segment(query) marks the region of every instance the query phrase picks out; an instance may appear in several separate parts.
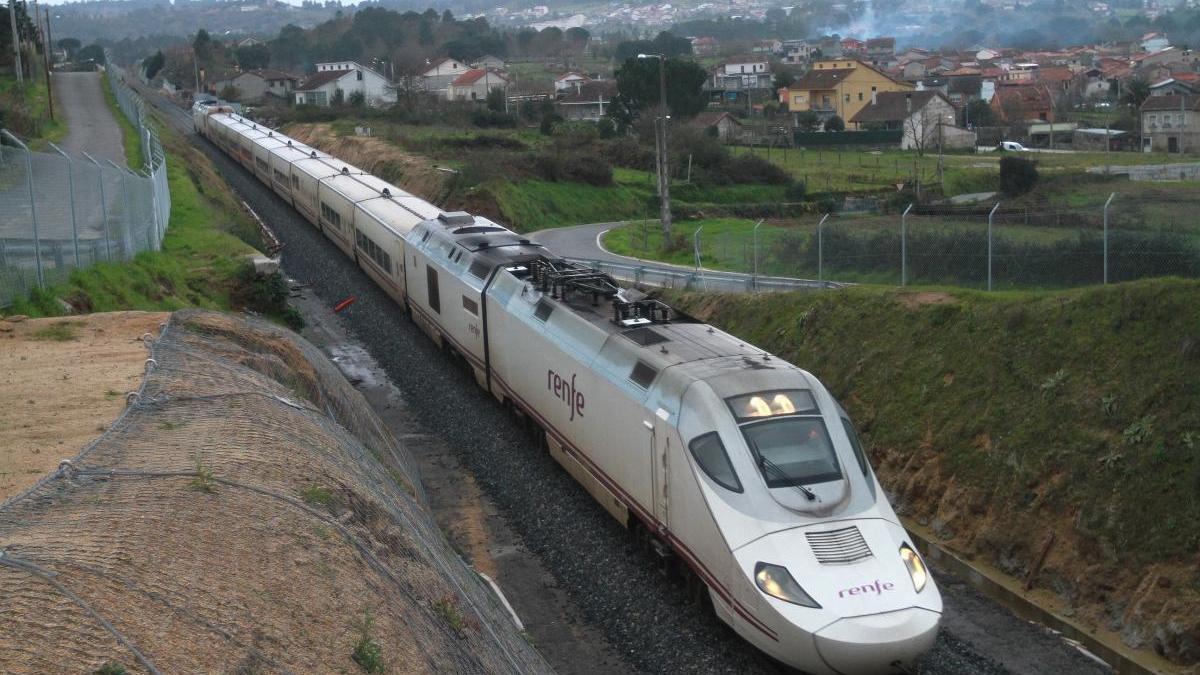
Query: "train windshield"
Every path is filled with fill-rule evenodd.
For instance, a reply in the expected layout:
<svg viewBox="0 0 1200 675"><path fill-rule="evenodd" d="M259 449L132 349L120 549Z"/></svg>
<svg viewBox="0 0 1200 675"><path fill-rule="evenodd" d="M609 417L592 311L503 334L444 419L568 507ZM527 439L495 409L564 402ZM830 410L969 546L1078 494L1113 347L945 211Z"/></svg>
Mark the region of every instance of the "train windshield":
<svg viewBox="0 0 1200 675"><path fill-rule="evenodd" d="M742 432L769 488L776 488L811 485L841 479L842 475L837 457L827 429L822 418L818 416L788 416L742 425Z"/></svg>

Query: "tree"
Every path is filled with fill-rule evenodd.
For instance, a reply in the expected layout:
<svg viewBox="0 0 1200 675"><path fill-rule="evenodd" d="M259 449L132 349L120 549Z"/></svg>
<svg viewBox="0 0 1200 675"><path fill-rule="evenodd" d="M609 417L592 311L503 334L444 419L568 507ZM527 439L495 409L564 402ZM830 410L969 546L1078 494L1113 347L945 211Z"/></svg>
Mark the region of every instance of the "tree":
<svg viewBox="0 0 1200 675"><path fill-rule="evenodd" d="M506 95L504 90L500 87L494 87L488 91L486 98L486 105L488 109L494 112L505 112L506 102Z"/></svg>
<svg viewBox="0 0 1200 675"><path fill-rule="evenodd" d="M265 68L269 65L271 56L270 48L265 44L257 44L246 46L238 47L235 52L236 59L240 67L244 70L252 70Z"/></svg>
<svg viewBox="0 0 1200 675"><path fill-rule="evenodd" d="M809 110L796 113L795 126L804 132L815 132L820 126L820 119L816 112Z"/></svg>
<svg viewBox="0 0 1200 675"><path fill-rule="evenodd" d="M162 51L158 50L155 54L148 58L143 63L146 79L153 79L161 70L165 64L165 57Z"/></svg>
<svg viewBox="0 0 1200 675"><path fill-rule="evenodd" d="M418 34L418 41L420 45L427 46L434 44L434 36L431 21L424 17L419 25Z"/></svg>
<svg viewBox="0 0 1200 675"><path fill-rule="evenodd" d="M641 59L635 57L627 60L616 72L618 91L614 106L624 116L623 123L627 124L644 111L658 106L660 86L659 60L651 58ZM701 87L707 77L706 70L690 60L668 59L665 64L666 80L666 95L669 114L677 120L691 119L707 106L707 98Z"/></svg>
<svg viewBox="0 0 1200 675"><path fill-rule="evenodd" d="M197 59L202 65L207 63L212 54L213 42L208 32L204 29L200 29L192 42L192 46Z"/></svg>
<svg viewBox="0 0 1200 675"><path fill-rule="evenodd" d="M454 16L450 9L447 8L443 13L441 17L441 22L446 24L450 24L455 22Z"/></svg>
<svg viewBox="0 0 1200 675"><path fill-rule="evenodd" d="M1009 196L1017 196L1030 191L1036 184L1039 177L1035 161L1010 155L1000 159L1000 186L1003 193Z"/></svg>
<svg viewBox="0 0 1200 675"><path fill-rule="evenodd" d="M1122 103L1138 109L1150 94L1150 83L1145 77L1138 76L1130 79L1122 85L1122 90L1121 103Z"/></svg>
<svg viewBox="0 0 1200 675"><path fill-rule="evenodd" d="M337 88L334 92L331 98L331 105L336 106L342 105L345 101L345 93L343 89Z"/></svg>
<svg viewBox="0 0 1200 675"><path fill-rule="evenodd" d="M92 44L79 50L76 54L75 62L84 63L91 61L102 66L106 61L104 50L99 44Z"/></svg>
<svg viewBox="0 0 1200 675"><path fill-rule="evenodd" d="M76 51L80 49L82 45L81 41L75 38L64 38L57 41L57 46L62 50L66 51L68 59L72 58Z"/></svg>
<svg viewBox="0 0 1200 675"><path fill-rule="evenodd" d="M998 126L1000 123L991 105L987 101L980 99L969 102L966 108L966 120L969 126L978 127L989 127Z"/></svg>
<svg viewBox="0 0 1200 675"><path fill-rule="evenodd" d="M824 129L827 132L840 132L845 131L845 123L840 116L835 115L825 120Z"/></svg>
<svg viewBox="0 0 1200 675"><path fill-rule="evenodd" d="M777 70L773 79L773 88L777 91L780 89L789 87L796 81L796 77L791 71L785 70Z"/></svg>
<svg viewBox="0 0 1200 675"><path fill-rule="evenodd" d="M240 98L240 93L236 87L230 84L222 88L222 89L218 94L219 98L226 101L238 101Z"/></svg>
<svg viewBox="0 0 1200 675"><path fill-rule="evenodd" d="M365 96L364 92L360 90L356 90L349 95L348 102L351 106L358 107L365 105Z"/></svg>

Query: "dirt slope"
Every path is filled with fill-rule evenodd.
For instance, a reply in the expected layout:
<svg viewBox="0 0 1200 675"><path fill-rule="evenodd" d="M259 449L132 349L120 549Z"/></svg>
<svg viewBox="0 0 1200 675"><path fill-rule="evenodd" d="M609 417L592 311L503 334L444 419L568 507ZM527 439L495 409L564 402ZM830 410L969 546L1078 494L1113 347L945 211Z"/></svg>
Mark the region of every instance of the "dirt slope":
<svg viewBox="0 0 1200 675"><path fill-rule="evenodd" d="M34 492L0 509L0 673L91 672L105 663L117 663L132 672L348 672L401 673L464 672L548 672L545 662L517 632L509 615L482 580L451 549L428 514L415 463L333 365L308 343L275 326L216 313L191 310L175 313L149 353L155 361L130 409L102 438Z"/></svg>
<svg viewBox="0 0 1200 675"><path fill-rule="evenodd" d="M0 503L55 469L61 459L72 457L107 428L125 407L125 393L140 387L147 351L138 337L147 332L156 332L168 313L120 312L59 319L0 319Z"/></svg>

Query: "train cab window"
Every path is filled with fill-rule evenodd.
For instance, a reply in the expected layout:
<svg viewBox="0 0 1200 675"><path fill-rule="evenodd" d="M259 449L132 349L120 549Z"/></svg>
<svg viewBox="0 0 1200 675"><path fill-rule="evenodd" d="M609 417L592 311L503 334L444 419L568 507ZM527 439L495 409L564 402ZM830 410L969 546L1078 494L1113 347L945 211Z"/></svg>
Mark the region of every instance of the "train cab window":
<svg viewBox="0 0 1200 675"><path fill-rule="evenodd" d="M469 269L470 274L480 279L485 279L487 276L490 269L487 263L480 259L476 259L471 265Z"/></svg>
<svg viewBox="0 0 1200 675"><path fill-rule="evenodd" d="M428 303L431 310L440 314L440 299L437 270L431 266L427 266Z"/></svg>
<svg viewBox="0 0 1200 675"><path fill-rule="evenodd" d="M544 300L539 300L535 309L534 314L535 318L543 322L547 321L553 312L554 306Z"/></svg>
<svg viewBox="0 0 1200 675"><path fill-rule="evenodd" d="M689 446L692 455L700 467L707 476L719 485L733 492L741 493L743 489L721 440L716 432L710 432L692 440Z"/></svg>
<svg viewBox="0 0 1200 675"><path fill-rule="evenodd" d="M648 389L653 382L656 376L658 371L654 368L638 360L632 370L630 376L630 380L643 389Z"/></svg>
<svg viewBox="0 0 1200 675"><path fill-rule="evenodd" d="M769 488L775 488L814 484L834 481L842 478L840 466L822 416L814 415L777 417L742 425L742 432Z"/></svg>
<svg viewBox="0 0 1200 675"><path fill-rule="evenodd" d="M871 477L870 466L859 438L851 422L844 414L840 418L851 445L856 460L863 475L867 482L873 497L875 492L874 482Z"/></svg>

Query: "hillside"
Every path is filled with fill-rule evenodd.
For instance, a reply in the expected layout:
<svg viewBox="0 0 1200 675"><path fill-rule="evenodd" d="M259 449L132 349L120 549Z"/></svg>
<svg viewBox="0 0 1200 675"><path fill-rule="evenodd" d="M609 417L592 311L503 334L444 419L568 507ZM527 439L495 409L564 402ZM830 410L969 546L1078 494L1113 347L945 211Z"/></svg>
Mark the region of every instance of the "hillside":
<svg viewBox="0 0 1200 675"><path fill-rule="evenodd" d="M899 513L934 532L951 549L1024 580L1032 574L1033 587L1062 605L1066 614L1090 626L1113 631L1129 646L1150 648L1178 664L1200 663L1200 392L1200 282L1165 279L1058 293L911 292L897 289L853 288L835 293L746 296L673 295L680 307L817 374L845 405L869 442L873 462ZM1036 560L1050 546L1039 572Z"/></svg>
<svg viewBox="0 0 1200 675"><path fill-rule="evenodd" d="M415 462L333 364L308 342L265 322L198 310L173 313L158 334L146 334L145 376L125 411L99 438L28 491L0 505L0 597L6 599L0 617L0 671L7 673L84 672L354 672L377 673L474 672L549 672L544 661L519 633L510 615L485 582L459 558L430 517ZM133 324L108 326L141 349Z"/></svg>

